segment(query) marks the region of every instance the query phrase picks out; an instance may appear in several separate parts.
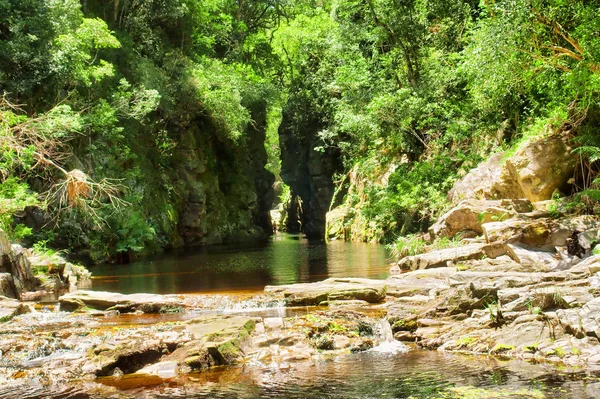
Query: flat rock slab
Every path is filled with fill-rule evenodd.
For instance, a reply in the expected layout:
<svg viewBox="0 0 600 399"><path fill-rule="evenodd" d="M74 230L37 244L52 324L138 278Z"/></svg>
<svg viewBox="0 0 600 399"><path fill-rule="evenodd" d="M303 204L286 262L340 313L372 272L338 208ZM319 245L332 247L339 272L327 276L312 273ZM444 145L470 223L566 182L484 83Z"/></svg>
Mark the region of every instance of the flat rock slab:
<svg viewBox="0 0 600 399"><path fill-rule="evenodd" d="M139 310L145 313L157 313L167 311L172 311L183 306L183 302L178 299L161 295L149 294L133 294L127 295L109 292L80 290L60 297L59 299L61 310L65 310L70 311L85 307L101 310L118 310L122 312L132 312Z"/></svg>
<svg viewBox="0 0 600 399"><path fill-rule="evenodd" d="M27 313L30 311L28 307L18 301L13 299L0 296L0 322L5 322L10 320L14 317L21 314Z"/></svg>
<svg viewBox="0 0 600 399"><path fill-rule="evenodd" d="M226 316L221 315L217 316L208 316L195 318L190 320L185 323L186 329L196 340L204 337L208 337L224 339L226 337L238 337L241 331L245 330L248 334L253 331L256 323L256 319L251 317L237 316Z"/></svg>
<svg viewBox="0 0 600 399"><path fill-rule="evenodd" d="M493 259L506 254L508 249L505 244L471 244L453 248L449 248L412 256L408 256L400 260L397 264L402 270L412 270L433 268L446 267L465 261L478 259L491 258Z"/></svg>
<svg viewBox="0 0 600 399"><path fill-rule="evenodd" d="M385 298L387 290L385 281L354 278L340 279L342 278L331 278L320 282L288 285L286 286L269 286L265 287L265 292L279 293L283 293L287 306L303 306L318 305L324 302L330 301L351 300L362 300L371 303L377 303L383 301Z"/></svg>

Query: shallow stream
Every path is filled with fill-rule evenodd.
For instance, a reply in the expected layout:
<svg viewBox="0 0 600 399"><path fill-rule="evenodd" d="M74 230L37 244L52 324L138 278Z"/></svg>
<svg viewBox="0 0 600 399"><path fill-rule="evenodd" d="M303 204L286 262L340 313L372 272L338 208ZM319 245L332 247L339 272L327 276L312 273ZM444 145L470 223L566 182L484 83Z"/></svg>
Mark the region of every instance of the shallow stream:
<svg viewBox="0 0 600 399"><path fill-rule="evenodd" d="M95 381L78 381L75 385L55 386L42 380L30 379L13 380L9 385L0 386L0 398L120 398L191 398L256 399L260 398L305 399L437 398L441 399L460 398L474 399L497 398L600 398L600 372L560 369L555 366L484 356L470 356L421 350L411 345L406 353L406 347L394 341L386 323L387 344L366 352L329 356L324 352L315 359L286 363L262 363L251 357L242 365L214 368L201 373L183 375L168 379L135 374L105 378ZM297 311L306 314L310 309L287 309L280 307L261 309L235 308L235 301L262 290L265 285L318 281L330 277L387 278L388 256L383 246L337 242L327 244L310 242L297 236L279 235L264 244L207 247L194 251L167 255L126 265L104 265L93 269L92 289L129 293L144 292L168 294L185 294L205 300L224 301L216 308L221 312L245 313L260 317L293 317ZM98 318L89 328L96 329L106 328L119 329L139 325L174 322L197 316L196 311L178 315L116 315ZM37 334L45 334L70 317L76 317L62 311L29 315L33 319L42 317L48 328L38 321ZM227 295L195 295L222 293Z"/></svg>

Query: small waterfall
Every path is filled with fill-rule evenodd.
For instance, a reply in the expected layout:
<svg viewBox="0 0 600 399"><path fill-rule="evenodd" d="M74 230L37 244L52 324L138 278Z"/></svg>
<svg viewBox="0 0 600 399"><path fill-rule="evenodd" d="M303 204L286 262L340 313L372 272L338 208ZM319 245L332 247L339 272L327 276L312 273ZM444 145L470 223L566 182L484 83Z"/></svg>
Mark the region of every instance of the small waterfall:
<svg viewBox="0 0 600 399"><path fill-rule="evenodd" d="M380 319L374 324L373 331L375 338L379 340L379 345L378 345L370 350L374 352L393 354L405 353L409 351L405 344L395 340L393 336L393 332L389 323L386 319Z"/></svg>

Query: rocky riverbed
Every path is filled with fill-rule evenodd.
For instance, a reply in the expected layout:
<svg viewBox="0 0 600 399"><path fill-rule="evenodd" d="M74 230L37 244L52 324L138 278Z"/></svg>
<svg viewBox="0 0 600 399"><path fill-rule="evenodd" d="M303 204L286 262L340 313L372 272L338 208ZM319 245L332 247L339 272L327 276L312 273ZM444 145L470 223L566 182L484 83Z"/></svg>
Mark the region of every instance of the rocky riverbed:
<svg viewBox="0 0 600 399"><path fill-rule="evenodd" d="M600 223L592 216L551 216L544 205L521 201L470 201L463 202L440 219L430 232L431 238L463 233L465 237L457 246L405 257L391 267L388 279L332 278L313 283L266 287L263 293L236 295L183 295L123 294L81 290L62 295L57 302L43 303L4 298L0 302L0 382L14 393L22 386L39 386L45 392L65 392L85 385L87 391L116 396L121 388L189 378L212 367L242 364L247 367L289 368L291 364L310 362L345 354L377 350L395 354L422 349L523 359L589 370L600 370L600 255L594 255Z"/></svg>

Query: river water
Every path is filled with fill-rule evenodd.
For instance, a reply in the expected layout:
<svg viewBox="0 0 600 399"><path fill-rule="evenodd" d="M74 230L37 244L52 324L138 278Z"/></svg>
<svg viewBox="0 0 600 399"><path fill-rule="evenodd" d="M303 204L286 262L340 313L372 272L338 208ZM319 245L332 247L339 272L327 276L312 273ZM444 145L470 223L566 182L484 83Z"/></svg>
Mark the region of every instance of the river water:
<svg viewBox="0 0 600 399"><path fill-rule="evenodd" d="M326 355L308 361L264 364L253 358L240 365L214 368L201 373L178 376L170 380L132 374L121 377L108 377L98 382L86 381L67 387L44 386L35 381L24 381L22 386L0 386L0 398L64 398L76 399L99 398L149 398L156 399L177 398L258 399L262 398L285 399L364 399L379 398L414 399L559 398L563 399L600 398L600 372L560 369L555 366L483 356L471 356L424 351L411 347L408 352L377 350L331 357ZM230 294L262 291L266 284L285 284L316 281L334 276L347 277L386 278L389 260L385 249L378 245L337 242L330 243L310 242L298 236L278 235L266 243L258 244L213 246L186 252L174 253L126 265L105 265L93 268L93 289L126 293L147 292L168 294L225 293ZM166 322L160 317L177 317L156 315L156 320L148 315L134 316L119 315L103 322L116 328L134 322L131 317L145 318L146 323Z"/></svg>
<svg viewBox="0 0 600 399"><path fill-rule="evenodd" d="M373 351L346 355L314 362L295 363L284 367L258 364L250 364L234 367L218 368L189 376L179 381L168 384L162 383L152 386L142 378L122 379L112 383L124 390L127 398L182 398L257 399L261 398L294 399L365 399L380 398L409 399L434 399L464 398L468 399L505 398L554 398L575 399L600 397L600 375L585 373L562 373L549 366L537 365L515 360L509 361L483 356L475 357L416 350L407 353L392 355Z"/></svg>
<svg viewBox="0 0 600 399"><path fill-rule="evenodd" d="M387 250L381 245L364 243L353 243L334 241L327 244L321 241L310 241L297 235L277 234L269 242L208 246L183 252L173 253L124 265L102 265L93 267L92 289L125 293L137 293L141 292L165 294L246 291L262 291L265 285L277 285L318 281L331 277L347 277L384 278L388 277L389 262Z"/></svg>

